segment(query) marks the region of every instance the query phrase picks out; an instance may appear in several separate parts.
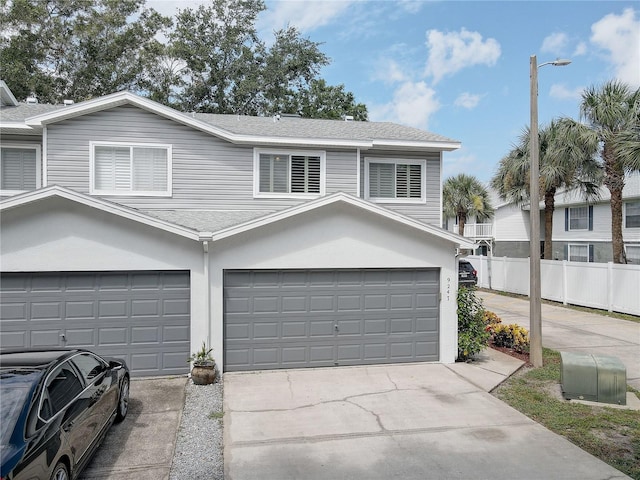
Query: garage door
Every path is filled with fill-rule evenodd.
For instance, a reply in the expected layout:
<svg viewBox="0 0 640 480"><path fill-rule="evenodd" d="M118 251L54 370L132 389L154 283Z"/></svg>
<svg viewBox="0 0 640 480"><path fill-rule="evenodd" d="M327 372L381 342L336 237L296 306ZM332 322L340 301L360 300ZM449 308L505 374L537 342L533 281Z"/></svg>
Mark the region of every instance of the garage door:
<svg viewBox="0 0 640 480"><path fill-rule="evenodd" d="M190 314L190 281L188 272L153 272L36 273L3 273L0 277L0 344L1 348L24 347L40 348L47 347L79 347L91 350L101 355L124 358L135 376L177 374L188 373Z"/></svg>
<svg viewBox="0 0 640 480"><path fill-rule="evenodd" d="M437 361L439 357L438 333L439 329L439 271L434 269L361 269L357 270L274 270L226 271L224 277L225 338L224 345L225 370L229 371L427 361Z"/></svg>

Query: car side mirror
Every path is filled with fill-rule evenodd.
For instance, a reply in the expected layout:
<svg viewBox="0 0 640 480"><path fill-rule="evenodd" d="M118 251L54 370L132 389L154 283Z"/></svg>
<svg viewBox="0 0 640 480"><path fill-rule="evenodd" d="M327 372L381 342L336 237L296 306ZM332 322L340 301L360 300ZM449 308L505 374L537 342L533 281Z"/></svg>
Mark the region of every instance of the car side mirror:
<svg viewBox="0 0 640 480"><path fill-rule="evenodd" d="M110 360L109 363L109 367L114 370L118 370L122 368L123 367L122 363L116 360Z"/></svg>

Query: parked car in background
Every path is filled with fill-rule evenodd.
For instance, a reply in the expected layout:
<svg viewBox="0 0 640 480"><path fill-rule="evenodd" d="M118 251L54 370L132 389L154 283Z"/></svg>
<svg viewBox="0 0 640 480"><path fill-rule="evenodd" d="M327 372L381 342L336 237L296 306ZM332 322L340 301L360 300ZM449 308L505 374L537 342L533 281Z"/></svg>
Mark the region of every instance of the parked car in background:
<svg viewBox="0 0 640 480"><path fill-rule="evenodd" d="M477 272L473 266L470 262L466 260L460 259L458 266L458 282L459 286L463 286L468 287L477 285Z"/></svg>
<svg viewBox="0 0 640 480"><path fill-rule="evenodd" d="M127 414L129 397L129 371L124 361L103 358L88 351L77 349L59 350L25 350L0 352L0 457L1 461L0 476L2 480L42 479L63 480L75 479L89 461L114 421L122 421Z"/></svg>

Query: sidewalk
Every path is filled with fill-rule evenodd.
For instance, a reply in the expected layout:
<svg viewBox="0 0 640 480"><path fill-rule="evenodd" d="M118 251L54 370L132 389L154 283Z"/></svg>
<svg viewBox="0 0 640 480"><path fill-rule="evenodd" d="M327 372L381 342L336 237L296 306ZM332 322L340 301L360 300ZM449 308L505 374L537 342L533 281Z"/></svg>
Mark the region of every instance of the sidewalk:
<svg viewBox="0 0 640 480"><path fill-rule="evenodd" d="M556 350L591 353L618 357L626 365L627 383L636 389L640 389L640 323L613 318L593 313L582 312L561 306L550 305L542 303L542 346ZM529 300L516 298L484 291L478 291L478 295L483 301L485 308L497 314L505 324L515 323L529 329Z"/></svg>

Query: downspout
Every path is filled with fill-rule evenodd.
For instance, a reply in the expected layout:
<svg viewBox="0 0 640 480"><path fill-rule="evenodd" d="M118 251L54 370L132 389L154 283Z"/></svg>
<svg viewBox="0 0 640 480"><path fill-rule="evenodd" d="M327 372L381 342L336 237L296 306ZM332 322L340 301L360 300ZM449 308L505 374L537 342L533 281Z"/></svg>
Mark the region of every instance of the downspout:
<svg viewBox="0 0 640 480"><path fill-rule="evenodd" d="M206 302L207 333L207 345L211 346L211 295L210 290L211 286L210 281L209 256L209 241L203 241L204 261L204 276L206 288L205 290Z"/></svg>
<svg viewBox="0 0 640 480"><path fill-rule="evenodd" d="M363 189L361 183L361 158L360 156L361 154L359 146L356 151L357 159L357 189L356 196L360 198L361 197L362 197L361 193Z"/></svg>
<svg viewBox="0 0 640 480"><path fill-rule="evenodd" d="M41 174L42 176L41 181L41 185L43 188L48 186L48 171L47 152L48 136L46 124L43 128L42 148L41 157Z"/></svg>

